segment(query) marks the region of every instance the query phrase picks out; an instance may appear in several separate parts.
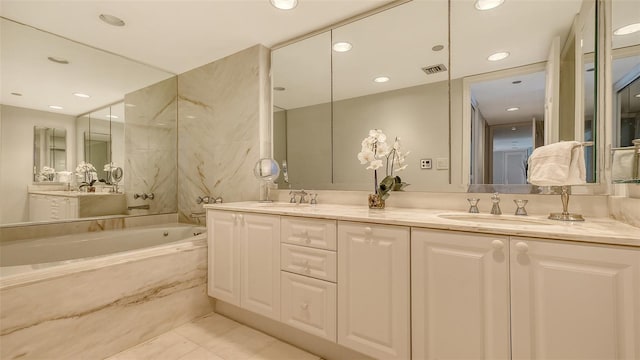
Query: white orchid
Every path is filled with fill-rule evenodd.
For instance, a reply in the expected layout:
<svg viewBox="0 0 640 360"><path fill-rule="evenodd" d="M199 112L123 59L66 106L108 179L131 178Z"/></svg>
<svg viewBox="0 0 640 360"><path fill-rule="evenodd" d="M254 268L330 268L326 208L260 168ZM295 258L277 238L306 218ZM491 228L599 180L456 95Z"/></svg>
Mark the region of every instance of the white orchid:
<svg viewBox="0 0 640 360"><path fill-rule="evenodd" d="M82 174L96 172L96 170L94 166L90 163L85 162L81 161L76 168L75 171L78 174Z"/></svg>
<svg viewBox="0 0 640 360"><path fill-rule="evenodd" d="M114 169L118 167L115 163L111 162L104 165L103 171L108 172L109 172Z"/></svg>
<svg viewBox="0 0 640 360"><path fill-rule="evenodd" d="M387 155L386 172L388 176L394 176L394 171L396 172L401 171L407 168L407 164L404 164L405 158L410 152L410 151L403 152L401 149L400 138L396 137L391 150Z"/></svg>
<svg viewBox="0 0 640 360"><path fill-rule="evenodd" d="M45 175L54 175L56 172L54 168L46 166L43 166L43 167L40 172L40 174Z"/></svg>

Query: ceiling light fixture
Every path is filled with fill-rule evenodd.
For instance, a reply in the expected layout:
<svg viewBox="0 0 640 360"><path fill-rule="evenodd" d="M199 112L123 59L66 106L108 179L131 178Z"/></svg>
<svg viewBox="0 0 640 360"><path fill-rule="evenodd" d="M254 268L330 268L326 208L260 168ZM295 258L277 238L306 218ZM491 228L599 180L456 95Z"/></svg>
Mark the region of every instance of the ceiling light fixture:
<svg viewBox="0 0 640 360"><path fill-rule="evenodd" d="M106 115L107 118L114 119L118 119L119 117L115 115L111 115L110 114Z"/></svg>
<svg viewBox="0 0 640 360"><path fill-rule="evenodd" d="M476 0L475 4L475 8L482 11L487 10L493 9L503 4L505 0Z"/></svg>
<svg viewBox="0 0 640 360"><path fill-rule="evenodd" d="M640 93L639 93L634 96L634 97L639 98L640 98Z"/></svg>
<svg viewBox="0 0 640 360"><path fill-rule="evenodd" d="M82 98L90 98L90 95L89 95L82 93L77 92L73 93L74 96Z"/></svg>
<svg viewBox="0 0 640 360"><path fill-rule="evenodd" d="M128 107L136 107L136 105L131 103L125 103L125 106Z"/></svg>
<svg viewBox="0 0 640 360"><path fill-rule="evenodd" d="M275 7L281 10L289 10L293 9L297 6L298 2L298 0L270 0L270 3Z"/></svg>
<svg viewBox="0 0 640 360"><path fill-rule="evenodd" d="M497 61L502 60L508 57L511 54L508 52L498 52L491 55L487 58L490 61Z"/></svg>
<svg viewBox="0 0 640 360"><path fill-rule="evenodd" d="M511 128L512 131L516 131L517 129L515 126ZM516 141L515 141L516 143L518 142Z"/></svg>
<svg viewBox="0 0 640 360"><path fill-rule="evenodd" d="M634 23L627 25L620 28L614 31L614 35L618 35L618 36L631 34L640 31L640 23Z"/></svg>
<svg viewBox="0 0 640 360"><path fill-rule="evenodd" d="M115 16L107 14L100 14L99 17L102 21L110 25L115 26L121 27L125 25L125 22L121 19Z"/></svg>
<svg viewBox="0 0 640 360"><path fill-rule="evenodd" d="M49 105L48 107L52 109L58 110L62 110L63 108L62 106L54 105Z"/></svg>
<svg viewBox="0 0 640 360"><path fill-rule="evenodd" d="M342 42L337 42L333 44L333 50L337 52L346 52L352 49L352 44L348 42Z"/></svg>
<svg viewBox="0 0 640 360"><path fill-rule="evenodd" d="M515 111L517 111L521 108L517 107L509 107L511 108L507 108L506 111L510 112Z"/></svg>
<svg viewBox="0 0 640 360"><path fill-rule="evenodd" d="M381 76L373 79L374 82L379 83L384 83L389 81L390 79L389 77L385 76Z"/></svg>
<svg viewBox="0 0 640 360"><path fill-rule="evenodd" d="M69 61L63 58L56 57L50 56L46 59L55 63L62 64L69 64Z"/></svg>

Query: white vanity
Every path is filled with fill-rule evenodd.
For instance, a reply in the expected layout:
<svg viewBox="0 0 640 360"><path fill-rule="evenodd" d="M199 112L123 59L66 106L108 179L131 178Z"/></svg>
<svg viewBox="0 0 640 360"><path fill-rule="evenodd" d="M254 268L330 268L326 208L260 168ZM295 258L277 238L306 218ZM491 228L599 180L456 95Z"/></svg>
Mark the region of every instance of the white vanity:
<svg viewBox="0 0 640 360"><path fill-rule="evenodd" d="M375 358L390 359L484 358L492 359L573 358L640 358L640 229L609 219L591 219L584 223L561 223L534 216L520 217L505 215L492 218L432 210L393 208L370 210L365 206L328 205L296 206L292 204L246 202L206 205L209 248L209 295Z"/></svg>
<svg viewBox="0 0 640 360"><path fill-rule="evenodd" d="M108 215L118 215L127 213L127 208L125 195L121 193L93 192L65 191L41 191L31 190L29 193L29 221L42 221L74 219Z"/></svg>

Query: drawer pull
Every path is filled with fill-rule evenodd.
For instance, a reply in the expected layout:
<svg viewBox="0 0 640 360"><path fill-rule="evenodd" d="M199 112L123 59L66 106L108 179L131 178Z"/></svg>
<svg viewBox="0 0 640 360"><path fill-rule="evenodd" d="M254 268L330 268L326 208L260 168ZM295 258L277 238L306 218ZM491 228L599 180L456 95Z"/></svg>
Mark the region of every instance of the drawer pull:
<svg viewBox="0 0 640 360"><path fill-rule="evenodd" d="M528 244L524 242L517 242L516 245L516 249L518 252L525 253L527 252L529 248L528 249Z"/></svg>
<svg viewBox="0 0 640 360"><path fill-rule="evenodd" d="M503 241L499 240L496 239L491 242L492 247L496 250L500 250L504 248L504 244Z"/></svg>
<svg viewBox="0 0 640 360"><path fill-rule="evenodd" d="M302 303L300 306L301 309L303 310L307 310L308 308L308 303Z"/></svg>

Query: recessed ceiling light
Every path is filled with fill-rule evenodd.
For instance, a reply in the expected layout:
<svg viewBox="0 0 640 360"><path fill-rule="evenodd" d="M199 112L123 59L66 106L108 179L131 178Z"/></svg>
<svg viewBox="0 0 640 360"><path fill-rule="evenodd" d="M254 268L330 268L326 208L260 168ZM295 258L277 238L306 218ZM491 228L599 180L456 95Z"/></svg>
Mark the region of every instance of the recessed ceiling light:
<svg viewBox="0 0 640 360"><path fill-rule="evenodd" d="M191 119L195 119L196 117L192 115L187 115L186 118Z"/></svg>
<svg viewBox="0 0 640 360"><path fill-rule="evenodd" d="M489 10L497 7L503 4L504 0L476 0L475 4L475 8L478 10L484 11L485 10Z"/></svg>
<svg viewBox="0 0 640 360"><path fill-rule="evenodd" d="M516 80L511 83L513 84L519 84L523 82L520 80Z"/></svg>
<svg viewBox="0 0 640 360"><path fill-rule="evenodd" d="M136 105L131 103L125 103L125 106L128 107L136 107Z"/></svg>
<svg viewBox="0 0 640 360"><path fill-rule="evenodd" d="M618 35L618 36L631 34L640 31L640 23L634 23L627 25L620 28L614 31L614 35Z"/></svg>
<svg viewBox="0 0 640 360"><path fill-rule="evenodd" d="M385 76L381 76L373 79L374 82L379 83L384 83L389 81L390 79L389 77Z"/></svg>
<svg viewBox="0 0 640 360"><path fill-rule="evenodd" d="M66 59L57 57L49 56L47 59L53 62L60 64L69 64L69 61Z"/></svg>
<svg viewBox="0 0 640 360"><path fill-rule="evenodd" d="M297 6L298 2L298 0L270 0L271 4L275 7L282 10L289 10L293 9Z"/></svg>
<svg viewBox="0 0 640 360"><path fill-rule="evenodd" d="M333 44L333 50L337 52L346 52L352 49L352 44L348 42L337 42Z"/></svg>
<svg viewBox="0 0 640 360"><path fill-rule="evenodd" d="M510 112L515 111L517 111L521 108L517 107L509 107L511 108L507 108L506 111Z"/></svg>
<svg viewBox="0 0 640 360"><path fill-rule="evenodd" d="M21 93L15 92L11 92L11 95L18 96L23 96L23 94Z"/></svg>
<svg viewBox="0 0 640 360"><path fill-rule="evenodd" d="M111 115L110 114L106 115L107 118L116 119L120 118L119 117L115 115Z"/></svg>
<svg viewBox="0 0 640 360"><path fill-rule="evenodd" d="M74 96L82 98L90 98L90 95L84 94L85 93L81 93L75 92L77 93L73 93Z"/></svg>
<svg viewBox="0 0 640 360"><path fill-rule="evenodd" d="M273 90L278 91L285 91L286 89L287 88L283 87L277 86L279 87L274 87Z"/></svg>
<svg viewBox="0 0 640 360"><path fill-rule="evenodd" d="M517 129L515 126L511 128L512 131L516 131ZM518 142L516 141L515 141L516 143Z"/></svg>
<svg viewBox="0 0 640 360"><path fill-rule="evenodd" d="M100 20L101 20L106 23L113 26L117 26L121 27L125 25L125 22L121 19L115 16L107 14L100 14L99 16Z"/></svg>
<svg viewBox="0 0 640 360"><path fill-rule="evenodd" d="M498 52L491 55L487 58L490 61L497 61L502 60L508 57L511 54L508 52Z"/></svg>
<svg viewBox="0 0 640 360"><path fill-rule="evenodd" d="M49 105L49 108L57 110L62 110L63 108L62 106L54 105Z"/></svg>
<svg viewBox="0 0 640 360"><path fill-rule="evenodd" d="M442 45L436 45L432 47L432 51L440 51L444 49L444 46Z"/></svg>
<svg viewBox="0 0 640 360"><path fill-rule="evenodd" d="M640 93L639 93L634 96L634 97L639 98L640 98Z"/></svg>

